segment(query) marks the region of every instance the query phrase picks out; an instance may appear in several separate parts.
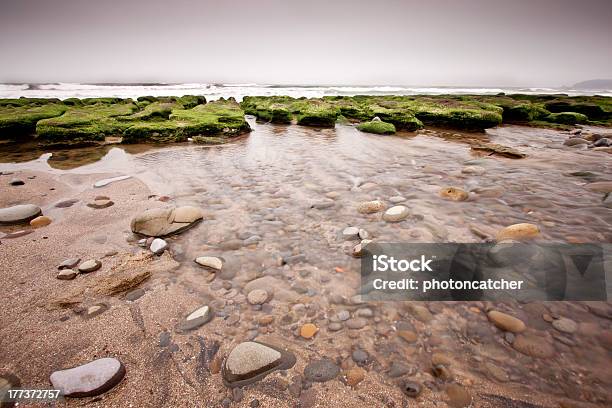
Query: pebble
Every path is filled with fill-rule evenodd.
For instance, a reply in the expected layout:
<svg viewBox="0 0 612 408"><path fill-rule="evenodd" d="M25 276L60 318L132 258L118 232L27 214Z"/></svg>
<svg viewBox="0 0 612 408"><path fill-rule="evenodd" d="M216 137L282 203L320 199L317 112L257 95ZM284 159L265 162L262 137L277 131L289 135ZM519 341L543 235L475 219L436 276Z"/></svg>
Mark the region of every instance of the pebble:
<svg viewBox="0 0 612 408"><path fill-rule="evenodd" d="M151 252L152 252L157 255L161 255L168 247L168 243L164 240L160 238L156 238L151 242L150 247Z"/></svg>
<svg viewBox="0 0 612 408"><path fill-rule="evenodd" d="M123 378L126 371L124 366L118 359L106 357L92 361L86 364L69 369L53 372L50 377L50 381L54 389L59 389L62 395L68 397L89 397L101 394L115 387Z"/></svg>
<svg viewBox="0 0 612 408"><path fill-rule="evenodd" d="M14 178L8 183L12 186L20 186L25 184L23 180L16 178Z"/></svg>
<svg viewBox="0 0 612 408"><path fill-rule="evenodd" d="M215 271L219 271L221 270L223 265L223 261L220 258L216 257L207 256L203 256L195 259L195 262L200 265L207 268L211 269Z"/></svg>
<svg viewBox="0 0 612 408"><path fill-rule="evenodd" d="M590 143L586 140L578 137L571 137L564 142L563 145L568 146L584 145Z"/></svg>
<svg viewBox="0 0 612 408"><path fill-rule="evenodd" d="M243 245L247 246L256 244L262 240L262 237L261 237L257 235L253 235L255 236L251 236L243 241Z"/></svg>
<svg viewBox="0 0 612 408"><path fill-rule="evenodd" d="M34 228L41 228L49 225L52 223L52 219L50 217L44 216L38 216L30 221L30 225Z"/></svg>
<svg viewBox="0 0 612 408"><path fill-rule="evenodd" d="M64 280L70 280L74 279L77 275L78 271L71 269L63 269L56 275L57 279Z"/></svg>
<svg viewBox="0 0 612 408"><path fill-rule="evenodd" d="M562 318L552 321L552 325L555 329L564 333L572 334L575 333L578 328L578 326L576 322L570 319L566 318Z"/></svg>
<svg viewBox="0 0 612 408"><path fill-rule="evenodd" d="M464 174L473 175L483 175L486 171L484 167L474 165L470 165L462 168L461 172Z"/></svg>
<svg viewBox="0 0 612 408"><path fill-rule="evenodd" d="M107 305L103 303L98 303L100 304L93 305L88 308L86 312L86 316L87 318L91 318L101 314L107 310L108 310L108 306Z"/></svg>
<svg viewBox="0 0 612 408"><path fill-rule="evenodd" d="M372 242L373 241L369 240L365 239L366 240L363 240L358 244L353 247L351 251L351 255L356 258L362 257L364 254L364 250L368 244Z"/></svg>
<svg viewBox="0 0 612 408"><path fill-rule="evenodd" d="M350 312L346 310L340 310L336 315L336 316L339 321L345 321L349 319L350 317Z"/></svg>
<svg viewBox="0 0 612 408"><path fill-rule="evenodd" d="M439 192L440 196L447 199L454 201L463 201L467 200L469 196L467 192L459 188L453 187L443 187Z"/></svg>
<svg viewBox="0 0 612 408"><path fill-rule="evenodd" d="M295 355L289 352L267 344L258 342L248 341L239 344L230 352L223 365L222 370L223 379L225 384L230 387L240 387L262 379L270 373L276 370L285 370L293 367L296 361Z"/></svg>
<svg viewBox="0 0 612 408"><path fill-rule="evenodd" d="M354 387L362 381L364 380L365 376L365 370L359 367L354 367L348 370L347 370L345 374L345 379L348 386Z"/></svg>
<svg viewBox="0 0 612 408"><path fill-rule="evenodd" d="M554 347L546 340L539 336L534 335L518 334L512 344L514 349L528 356L539 358L551 358L555 353Z"/></svg>
<svg viewBox="0 0 612 408"><path fill-rule="evenodd" d="M131 176L119 176L117 177L116 177L100 180L94 183L93 187L96 188L100 188L115 182L122 181L131 178Z"/></svg>
<svg viewBox="0 0 612 408"><path fill-rule="evenodd" d="M333 332L341 330L343 327L343 325L341 323L337 322L333 322L328 325L328 330Z"/></svg>
<svg viewBox="0 0 612 408"><path fill-rule="evenodd" d="M88 273L96 271L101 268L102 264L99 260L95 259L91 259L84 262L78 267L79 272L84 273Z"/></svg>
<svg viewBox="0 0 612 408"><path fill-rule="evenodd" d="M406 375L412 375L416 370L414 367L400 361L392 361L391 365L387 374L389 377L394 378L400 377Z"/></svg>
<svg viewBox="0 0 612 408"><path fill-rule="evenodd" d="M92 202L87 204L88 207L96 209L102 209L110 207L110 206L114 205L114 202L109 199L96 199Z"/></svg>
<svg viewBox="0 0 612 408"><path fill-rule="evenodd" d="M203 218L202 211L198 208L190 206L184 206L182 207L157 208L144 211L132 219L130 225L132 232L151 237L160 237L180 233L191 227L196 223Z"/></svg>
<svg viewBox="0 0 612 408"><path fill-rule="evenodd" d="M26 222L31 220L37 217L42 213L41 208L37 206L32 204L23 204L10 207L0 209L0 224L16 224Z"/></svg>
<svg viewBox="0 0 612 408"><path fill-rule="evenodd" d="M359 213L364 214L369 214L378 212L382 211L386 208L385 203L379 200L375 200L373 201L363 202L358 205L357 210Z"/></svg>
<svg viewBox="0 0 612 408"><path fill-rule="evenodd" d="M470 393L466 388L459 384L450 384L446 387L445 391L449 399L448 404L450 407L457 408L462 408L469 407L472 402L472 397Z"/></svg>
<svg viewBox="0 0 612 408"><path fill-rule="evenodd" d="M369 358L369 354L365 351L361 349L357 348L352 352L351 356L353 361L359 365L363 365L367 363Z"/></svg>
<svg viewBox="0 0 612 408"><path fill-rule="evenodd" d="M361 318L351 318L345 322L345 325L350 329L360 329L366 326L367 322L365 319Z"/></svg>
<svg viewBox="0 0 612 408"><path fill-rule="evenodd" d="M402 202L406 201L406 198L402 196L393 196L389 198L389 201L393 204L398 204Z"/></svg>
<svg viewBox="0 0 612 408"><path fill-rule="evenodd" d="M196 309L186 316L184 320L178 324L176 328L178 332L184 332L198 328L207 323L211 321L214 316L211 308L207 305L203 305Z"/></svg>
<svg viewBox="0 0 612 408"><path fill-rule="evenodd" d="M511 225L499 231L496 235L496 241L513 240L523 240L532 239L538 237L540 233L538 226L533 224L527 223L520 223Z"/></svg>
<svg viewBox="0 0 612 408"><path fill-rule="evenodd" d="M487 315L489 319L494 325L502 330L514 333L520 333L524 331L526 327L523 321L517 318L501 312L493 310L494 311L489 311Z"/></svg>
<svg viewBox="0 0 612 408"><path fill-rule="evenodd" d="M60 264L57 269L59 270L66 269L72 269L76 267L78 267L77 266L81 260L81 258L69 258L71 259L67 259L60 263Z"/></svg>
<svg viewBox="0 0 612 408"><path fill-rule="evenodd" d="M394 206L388 209L383 215L383 219L388 222L398 222L403 220L408 217L409 213L409 209L407 207L400 205Z"/></svg>
<svg viewBox="0 0 612 408"><path fill-rule="evenodd" d="M368 239L370 234L364 229L359 229L359 234L358 234L360 239L363 240L364 240Z"/></svg>
<svg viewBox="0 0 612 408"><path fill-rule="evenodd" d="M413 398L415 398L419 396L422 390L422 385L416 382L405 380L400 383L400 387L403 393L407 396Z"/></svg>
<svg viewBox="0 0 612 408"><path fill-rule="evenodd" d="M124 298L128 301L134 301L138 299L144 295L145 294L145 290L141 288L138 288L127 293Z"/></svg>
<svg viewBox="0 0 612 408"><path fill-rule="evenodd" d="M306 339L310 339L314 337L319 330L317 326L311 323L307 323L307 324L302 325L300 329L300 336Z"/></svg>
<svg viewBox="0 0 612 408"><path fill-rule="evenodd" d="M345 240L351 240L358 239L360 230L356 227L347 227L342 231L342 235Z"/></svg>
<svg viewBox="0 0 612 408"><path fill-rule="evenodd" d="M335 204L335 202L331 199L327 199L327 200L316 202L311 205L311 208L322 210L320 209L326 209L334 206Z"/></svg>
<svg viewBox="0 0 612 408"><path fill-rule="evenodd" d="M257 289L250 291L247 296L247 301L252 305L260 305L264 303L268 300L269 296L268 292L264 290L260 289Z"/></svg>
<svg viewBox="0 0 612 408"><path fill-rule="evenodd" d="M340 368L332 361L328 359L322 359L309 362L304 369L304 375L306 379L312 382L324 382L329 381L335 378L340 372Z"/></svg>

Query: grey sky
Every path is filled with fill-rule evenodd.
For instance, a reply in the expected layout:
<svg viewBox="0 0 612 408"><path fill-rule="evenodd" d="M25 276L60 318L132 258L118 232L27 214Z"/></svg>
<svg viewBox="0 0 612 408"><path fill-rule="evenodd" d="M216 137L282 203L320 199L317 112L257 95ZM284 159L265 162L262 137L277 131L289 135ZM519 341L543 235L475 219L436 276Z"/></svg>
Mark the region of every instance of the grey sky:
<svg viewBox="0 0 612 408"><path fill-rule="evenodd" d="M0 82L246 82L292 84L354 84L548 86L569 85L588 78L612 78L612 0L380 0L376 1L314 0L264 0L258 1L198 0L0 0Z"/></svg>

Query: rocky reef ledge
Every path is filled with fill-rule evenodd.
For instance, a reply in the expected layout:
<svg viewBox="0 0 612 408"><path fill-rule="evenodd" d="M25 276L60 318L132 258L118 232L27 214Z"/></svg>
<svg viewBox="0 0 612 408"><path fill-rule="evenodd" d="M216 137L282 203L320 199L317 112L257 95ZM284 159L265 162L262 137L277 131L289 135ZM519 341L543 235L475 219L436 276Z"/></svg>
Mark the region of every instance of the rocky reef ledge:
<svg viewBox="0 0 612 408"><path fill-rule="evenodd" d="M217 141L227 139L251 131L245 119L244 112L233 98L207 102L203 96L161 97L144 96L136 100L116 98L96 98L80 99L72 98L62 101L55 99L0 99L0 140L26 140L34 136L45 144L60 145L81 145L102 143L110 137L117 137L124 143L159 143L182 142L192 138L197 142Z"/></svg>
<svg viewBox="0 0 612 408"><path fill-rule="evenodd" d="M332 96L320 98L295 98L284 96L246 96L240 104L232 98L207 102L203 96L161 97L144 96L136 99L106 98L70 98L65 100L32 98L0 99L0 140L24 141L35 137L40 142L48 145L75 146L103 143L111 138L124 143L160 143L183 142L190 139L197 143L215 144L224 142L251 130L244 114L254 115L259 121L322 127L334 127L337 121L359 123L359 130L381 134L390 134L396 131L414 131L427 126L472 131L480 131L506 123L563 129L570 129L579 124L612 126L612 98L601 96L588 96L499 94L494 96L480 95L395 96Z"/></svg>

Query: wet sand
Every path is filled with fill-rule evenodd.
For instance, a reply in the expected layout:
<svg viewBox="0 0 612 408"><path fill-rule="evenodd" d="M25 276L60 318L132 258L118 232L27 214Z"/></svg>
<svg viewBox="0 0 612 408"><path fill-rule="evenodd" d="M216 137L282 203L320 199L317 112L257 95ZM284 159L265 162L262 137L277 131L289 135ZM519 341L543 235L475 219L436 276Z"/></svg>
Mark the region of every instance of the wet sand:
<svg viewBox="0 0 612 408"><path fill-rule="evenodd" d="M447 406L449 384L461 384L470 394L476 407L607 407L611 401L612 306L608 303L548 302L490 304L486 302L417 302L359 304L353 298L359 287L359 262L348 254L352 245L341 239L341 231L351 224L365 229L379 242L481 242L473 230L492 232L515 222L534 222L542 228L542 240L566 242L612 242L612 210L601 205L602 195L585 189L586 180L564 174L578 170L592 171L598 180L612 179L610 154L562 147L565 132L515 127L494 128L484 137L527 153L526 160L475 156L467 144L425 134L387 137L360 134L351 126L338 126L335 130L253 124L255 130L249 137L230 145L206 148L188 145L144 149L130 155L121 148L106 148L104 156L73 168L68 158L60 169L52 167L52 161L26 159L23 163L0 164L0 170L14 173L0 176L0 208L24 202L39 205L54 223L19 238L0 238L0 261L5 297L0 313L0 372L11 372L30 388L48 388L51 372L107 356L119 357L128 373L117 387L99 397L66 400L66 406L219 406L229 398L231 406L248 407L255 398L265 407ZM297 365L285 372L277 372L244 389L241 397L224 386L218 369L219 362L236 344L252 338L283 347L297 355ZM203 209L205 220L188 231L167 239L170 249L159 258L139 246L128 225L131 218L144 210L169 205L194 205ZM342 382L342 375L328 382L294 387L308 362L325 357L334 360L345 372L358 364L350 356L357 347L368 353L364 379L352 388ZM493 326L484 313L493 308L519 317L528 326L527 333L554 347L554 357L538 358L521 353L512 346L513 339ZM361 201L404 195L412 217L398 224L384 223L379 214L361 215L355 209ZM123 293L104 295L105 277L151 270L151 277L138 286L146 293L132 302ZM57 264L74 257L101 259L102 269L69 281L56 280ZM184 316L202 304L211 304L217 314L211 322L185 335L174 330ZM264 276L275 296L259 310L247 303L243 289L248 282ZM344 310L367 321L362 329L329 330L335 314ZM446 202L436 194L446 184L476 191L467 202ZM222 256L227 263L217 276L198 267L192 259L204 255ZM544 316L572 318L579 326L574 334L560 333ZM397 383L403 378L423 384L423 392L415 399L403 395ZM446 359L453 379L436 378L432 373L432 355ZM392 379L388 370L393 361L402 361L412 369L406 375ZM123 174L134 177L97 189L91 187L96 180ZM86 207L98 195L109 196L115 204L103 210ZM461 167L473 160L487 171L479 176L461 174ZM320 330L310 341L299 336L301 325L313 322ZM400 326L409 324L417 339L409 342L397 335ZM109 309L96 316L86 317L86 308L101 303ZM56 203L73 198L80 200L68 208L55 208ZM7 186L13 176L26 181L24 186ZM260 235L260 242L246 246L243 240ZM333 207L316 209L316 203L334 201ZM30 227L0 227L4 233ZM261 324L261 317L274 316L272 324ZM290 255L300 255L295 262L283 263ZM171 197L169 202L158 201L161 196Z"/></svg>

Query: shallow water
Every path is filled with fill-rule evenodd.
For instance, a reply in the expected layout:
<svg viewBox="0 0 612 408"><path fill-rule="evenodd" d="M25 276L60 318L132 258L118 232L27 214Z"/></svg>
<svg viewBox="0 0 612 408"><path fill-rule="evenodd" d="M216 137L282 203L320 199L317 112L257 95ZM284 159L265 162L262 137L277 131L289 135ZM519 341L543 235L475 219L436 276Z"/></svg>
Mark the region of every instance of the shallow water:
<svg viewBox="0 0 612 408"><path fill-rule="evenodd" d="M367 229L372 239L381 242L481 242L469 227L492 233L506 225L529 221L541 227L543 241L612 242L612 210L602 205L603 194L590 192L583 187L589 181L612 179L612 162L608 153L562 147L566 132L518 127L500 127L479 135L465 134L515 148L528 155L524 160L476 155L457 133L452 141L443 139L444 131L430 134L402 133L395 136L367 135L346 124L330 129L260 124L249 118L253 133L226 145L207 147L189 144L166 146L112 146L47 152L32 145L4 146L0 151L0 171L29 169L61 174L113 173L133 175L146 183L154 195L171 197L170 204L199 206L206 212L204 221L191 230L169 239L172 256L181 263L179 269L167 275L157 275L143 286L158 297L166 286L177 304L190 297L208 300L219 317L203 329L210 338L223 341L240 332L279 333L295 346L292 350L344 358L357 341L351 331L322 333L310 343L285 335L298 329L298 323L314 321L322 328L339 309L350 309L356 316L361 306L350 300L359 288L359 261L348 254L354 243L341 240L340 233L348 225ZM561 370L575 370L608 380L605 352L600 348L587 355L563 337L555 345L563 353L562 367L543 368L523 357L513 358L488 321L466 304L431 303L427 305L436 316L432 325L415 321L406 304L367 304L374 311L358 342L376 358L375 372L381 373L399 354L427 372L432 348L447 349L470 373L499 381L499 366L507 379L543 393L575 396L572 380L557 384ZM590 322L586 307L536 302L522 308L512 305L533 328L553 331L541 316L547 311ZM386 201L401 194L412 214L403 222L392 224L382 221L380 214L362 215L355 210L360 202L378 198ZM260 310L246 304L243 291L248 281L265 275L274 298ZM418 345L388 340L400 315L405 320L412 320L421 336ZM200 255L220 255L225 261L223 271L215 276L204 272L191 260ZM473 191L468 202L455 202L442 199L437 192L446 185ZM486 168L481 176L464 175L460 171L467 162ZM255 323L264 312L279 316L268 329ZM593 401L602 401L607 392L592 385ZM595 173L589 180L567 174L578 170ZM257 235L262 239L251 246L244 241ZM317 210L317 204L331 201L333 206ZM184 346L185 361L191 357L189 347ZM79 177L63 179L68 183L78 183ZM62 218L62 211L54 211L52 218ZM117 309L119 300L106 299ZM600 325L609 329L608 321Z"/></svg>

